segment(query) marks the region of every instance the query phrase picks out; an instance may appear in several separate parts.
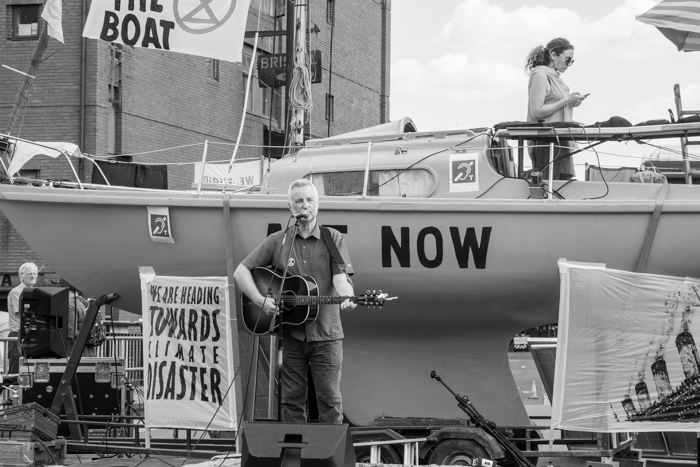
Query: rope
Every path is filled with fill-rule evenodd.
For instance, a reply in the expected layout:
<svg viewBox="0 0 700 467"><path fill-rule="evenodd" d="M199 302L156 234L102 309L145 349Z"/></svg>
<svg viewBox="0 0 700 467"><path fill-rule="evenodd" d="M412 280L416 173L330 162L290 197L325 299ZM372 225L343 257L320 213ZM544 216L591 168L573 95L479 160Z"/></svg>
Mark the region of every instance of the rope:
<svg viewBox="0 0 700 467"><path fill-rule="evenodd" d="M301 63L295 60L295 69L294 67L290 91L290 102L293 107L304 111L311 112L313 108L313 101L311 91L311 74L307 65L310 61L310 55L306 53ZM305 117L308 119L308 112Z"/></svg>
<svg viewBox="0 0 700 467"><path fill-rule="evenodd" d="M157 149L155 150L136 153L126 154L121 154L118 156L125 156L130 157L149 154L166 151L185 148L190 147L203 145L205 143L196 143L178 146L161 149ZM115 157L113 156L105 156L108 157Z"/></svg>

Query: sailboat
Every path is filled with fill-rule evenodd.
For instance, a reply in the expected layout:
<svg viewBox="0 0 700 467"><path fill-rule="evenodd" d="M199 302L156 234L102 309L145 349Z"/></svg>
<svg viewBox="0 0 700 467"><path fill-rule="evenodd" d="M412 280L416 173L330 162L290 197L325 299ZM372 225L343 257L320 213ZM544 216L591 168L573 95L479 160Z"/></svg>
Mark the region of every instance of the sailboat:
<svg viewBox="0 0 700 467"><path fill-rule="evenodd" d="M346 417L357 426L373 425L380 417L457 417L452 399L440 397L429 377L430 370L450 375L453 386L466 393L484 415L498 424L525 424L529 421L508 366L507 345L521 330L557 322L559 277L556 260L604 263L610 268L680 276L700 276L700 251L695 242L700 226L700 188L691 185L535 180L522 178L508 140L569 138L581 141L628 140L700 135L700 123L605 129L514 127L418 133L409 118L391 124L307 143L295 154L275 162L260 186L228 191L139 191L109 187L93 190L7 185L0 186L0 209L32 247L56 272L91 297L115 291L122 296L113 306L138 312L141 307L138 267L150 266L161 275L219 276L226 275L226 237L229 230L235 264L244 258L268 233L283 228L290 219L286 192L290 181L305 176L320 190L320 222L344 232L353 264L355 291L382 290L399 297L380 310L358 309L342 316L346 335L342 387ZM171 243L154 242L149 213L154 207L167 214Z"/></svg>

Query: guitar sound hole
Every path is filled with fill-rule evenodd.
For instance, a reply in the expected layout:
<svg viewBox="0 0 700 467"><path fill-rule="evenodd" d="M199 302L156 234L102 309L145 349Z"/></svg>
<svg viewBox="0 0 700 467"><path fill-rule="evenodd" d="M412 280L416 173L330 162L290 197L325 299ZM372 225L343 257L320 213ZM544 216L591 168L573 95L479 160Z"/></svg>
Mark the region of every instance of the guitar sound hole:
<svg viewBox="0 0 700 467"><path fill-rule="evenodd" d="M294 299L297 295L293 292L289 291L285 291L283 294L283 298L282 309L284 311L290 311L294 309L295 308Z"/></svg>

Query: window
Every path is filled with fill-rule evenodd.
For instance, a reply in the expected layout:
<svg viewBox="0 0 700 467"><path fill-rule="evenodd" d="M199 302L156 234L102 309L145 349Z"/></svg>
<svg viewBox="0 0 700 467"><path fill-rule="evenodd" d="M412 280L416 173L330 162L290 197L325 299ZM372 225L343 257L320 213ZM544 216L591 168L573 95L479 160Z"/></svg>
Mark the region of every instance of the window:
<svg viewBox="0 0 700 467"><path fill-rule="evenodd" d="M256 75L251 80L246 111L251 113L268 117L270 114L271 88L259 81ZM244 45L242 66L247 70L249 69L253 50L252 46ZM243 89L248 78L247 71L243 75Z"/></svg>
<svg viewBox="0 0 700 467"><path fill-rule="evenodd" d="M39 37L39 22L41 5L11 5L12 17L12 39L17 40L35 39Z"/></svg>
<svg viewBox="0 0 700 467"><path fill-rule="evenodd" d="M207 58L207 66L208 76L212 78L217 81L219 81L219 60L217 59L213 59L209 58L208 60Z"/></svg>
<svg viewBox="0 0 700 467"><path fill-rule="evenodd" d="M327 0L327 4L326 19L328 24L332 24L334 23L335 11L335 0Z"/></svg>
<svg viewBox="0 0 700 467"><path fill-rule="evenodd" d="M247 108L247 112L268 117L270 114L270 100L271 90L268 86L260 87L257 79L254 76L251 82ZM247 80L247 73L244 73L244 81Z"/></svg>
<svg viewBox="0 0 700 467"><path fill-rule="evenodd" d="M410 169L406 170L371 170L368 188L368 195L373 196L418 197L429 197L435 189L435 180L432 172L424 169ZM319 195L332 196L349 196L362 194L364 182L364 171L349 171L347 172L336 172L316 173L306 176L317 188Z"/></svg>
<svg viewBox="0 0 700 467"><path fill-rule="evenodd" d="M325 117L327 121L334 121L334 96L330 94L326 93L326 113Z"/></svg>

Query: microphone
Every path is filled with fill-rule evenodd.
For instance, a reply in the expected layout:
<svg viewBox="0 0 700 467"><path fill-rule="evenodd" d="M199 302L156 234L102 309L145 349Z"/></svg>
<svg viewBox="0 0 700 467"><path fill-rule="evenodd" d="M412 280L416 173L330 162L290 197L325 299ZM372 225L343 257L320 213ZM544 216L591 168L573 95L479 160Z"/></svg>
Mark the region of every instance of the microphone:
<svg viewBox="0 0 700 467"><path fill-rule="evenodd" d="M290 216L296 219L306 219L309 217L308 213L304 212L298 212L300 213L293 214Z"/></svg>

